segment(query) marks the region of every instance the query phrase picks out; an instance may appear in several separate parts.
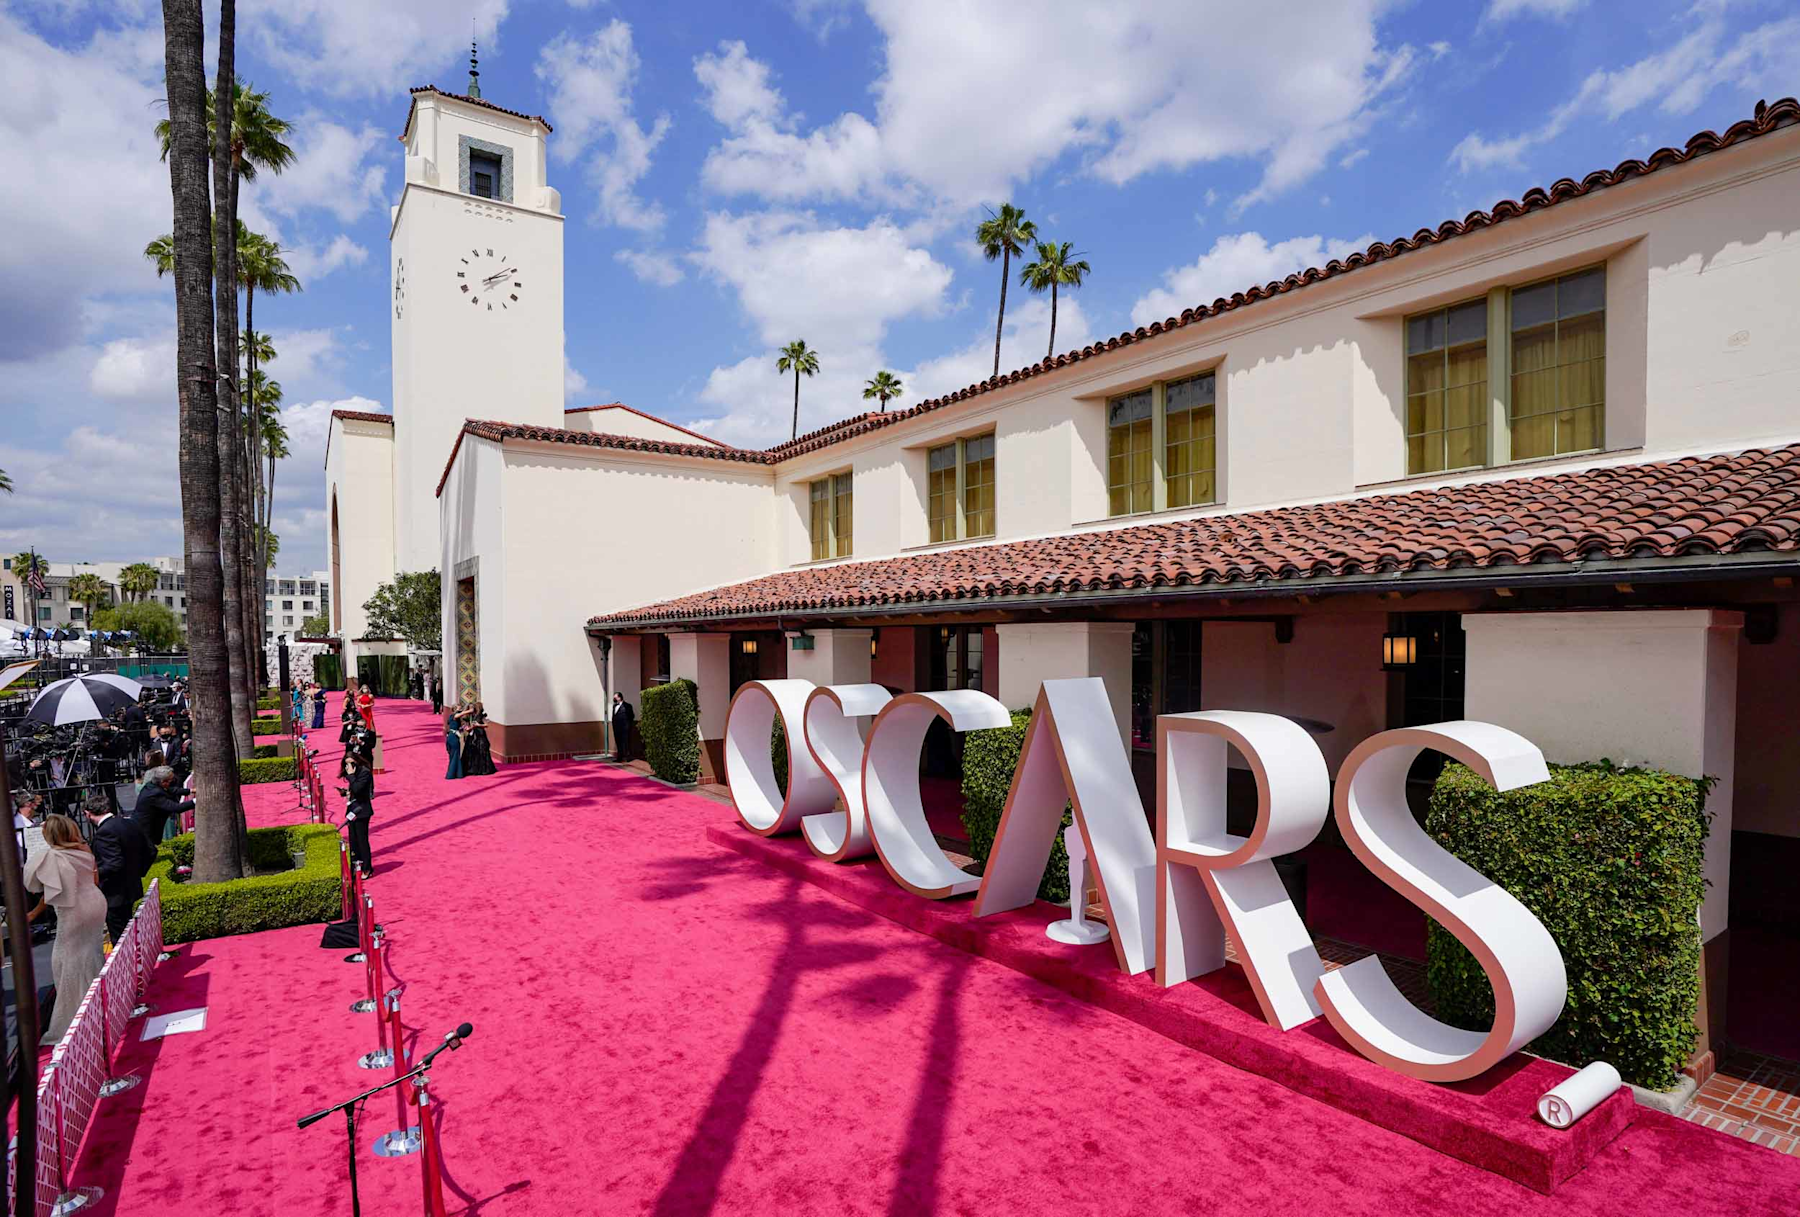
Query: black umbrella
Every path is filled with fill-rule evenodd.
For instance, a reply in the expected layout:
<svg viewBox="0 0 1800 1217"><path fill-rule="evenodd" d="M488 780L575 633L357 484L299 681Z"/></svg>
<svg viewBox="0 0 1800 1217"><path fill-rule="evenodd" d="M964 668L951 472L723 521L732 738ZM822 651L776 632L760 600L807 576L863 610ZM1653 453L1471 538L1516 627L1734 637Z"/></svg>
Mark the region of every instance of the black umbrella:
<svg viewBox="0 0 1800 1217"><path fill-rule="evenodd" d="M134 704L136 697L136 683L118 677L82 676L56 681L45 687L36 698L26 716L26 720L55 725L104 719L115 710Z"/></svg>

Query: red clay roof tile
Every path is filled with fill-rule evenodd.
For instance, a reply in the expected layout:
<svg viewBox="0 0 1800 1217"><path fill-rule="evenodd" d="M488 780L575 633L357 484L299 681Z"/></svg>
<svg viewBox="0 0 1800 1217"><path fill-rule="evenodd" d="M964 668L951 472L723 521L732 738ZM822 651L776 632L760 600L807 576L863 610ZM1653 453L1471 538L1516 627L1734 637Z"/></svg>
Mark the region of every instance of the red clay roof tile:
<svg viewBox="0 0 1800 1217"><path fill-rule="evenodd" d="M771 616L789 612L992 599L1033 594L1175 587L1613 559L1742 553L1755 550L1800 551L1800 448L1796 446L1467 484L1311 505L1180 520L787 571L623 612L597 615L588 624L617 626Z"/></svg>

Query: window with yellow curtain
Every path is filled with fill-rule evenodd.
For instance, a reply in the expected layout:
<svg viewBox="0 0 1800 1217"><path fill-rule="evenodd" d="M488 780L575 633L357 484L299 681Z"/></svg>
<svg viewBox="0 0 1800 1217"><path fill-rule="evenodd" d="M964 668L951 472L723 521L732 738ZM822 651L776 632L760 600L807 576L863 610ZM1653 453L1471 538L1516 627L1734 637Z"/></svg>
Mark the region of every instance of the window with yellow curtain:
<svg viewBox="0 0 1800 1217"><path fill-rule="evenodd" d="M931 542L936 543L956 539L957 463L957 446L954 442L929 450L927 455L928 509Z"/></svg>
<svg viewBox="0 0 1800 1217"><path fill-rule="evenodd" d="M972 538L993 536L996 530L995 517L995 436L990 434L964 440L963 474L964 536Z"/></svg>
<svg viewBox="0 0 1800 1217"><path fill-rule="evenodd" d="M1511 457L1515 460L1577 452L1602 447L1604 435L1605 320L1604 268L1594 268L1511 291L1512 380L1510 405Z"/></svg>
<svg viewBox="0 0 1800 1217"><path fill-rule="evenodd" d="M834 476L831 480L833 497L834 556L849 556L852 552L853 528L852 475L847 473Z"/></svg>
<svg viewBox="0 0 1800 1217"><path fill-rule="evenodd" d="M1174 508L1210 503L1215 499L1216 443L1215 430L1215 374L1209 372L1188 379L1171 382L1165 387L1165 476L1168 508Z"/></svg>
<svg viewBox="0 0 1800 1217"><path fill-rule="evenodd" d="M1152 507L1152 431L1153 391L1146 389L1109 400L1108 406L1108 468L1109 514L1115 516L1150 511Z"/></svg>
<svg viewBox="0 0 1800 1217"><path fill-rule="evenodd" d="M1407 360L1407 426L1408 472L1414 474L1485 465L1488 457L1487 301L1483 298L1409 318L1406 324Z"/></svg>
<svg viewBox="0 0 1800 1217"><path fill-rule="evenodd" d="M810 518L811 560L821 560L831 556L831 479L823 479L810 484Z"/></svg>

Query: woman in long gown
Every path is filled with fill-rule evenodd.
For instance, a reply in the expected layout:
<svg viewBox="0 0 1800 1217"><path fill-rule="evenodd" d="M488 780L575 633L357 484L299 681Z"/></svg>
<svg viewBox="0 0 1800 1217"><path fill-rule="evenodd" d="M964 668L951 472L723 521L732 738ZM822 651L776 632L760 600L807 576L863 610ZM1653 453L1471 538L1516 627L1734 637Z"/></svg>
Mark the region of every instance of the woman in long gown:
<svg viewBox="0 0 1800 1217"><path fill-rule="evenodd" d="M319 684L313 683L310 690L311 698L311 728L321 730L324 726L325 704L324 692Z"/></svg>
<svg viewBox="0 0 1800 1217"><path fill-rule="evenodd" d="M445 739L447 754L447 765L446 780L460 779L464 776L463 763L462 708L452 703L446 710L444 716Z"/></svg>
<svg viewBox="0 0 1800 1217"><path fill-rule="evenodd" d="M62 815L50 815L43 824L46 847L28 857L23 876L29 889L43 893L43 897L28 916L33 921L49 906L57 911L57 930L52 956L52 972L56 993L53 1021L40 1042L51 1045L65 1034L85 994L98 975L103 962L102 941L106 926L107 903L99 888L95 861L74 821Z"/></svg>
<svg viewBox="0 0 1800 1217"><path fill-rule="evenodd" d="M373 691L371 685L363 684L360 688L356 701L356 707L373 738L372 754L370 759L373 771L378 774L385 772L381 737L376 725L375 711Z"/></svg>
<svg viewBox="0 0 1800 1217"><path fill-rule="evenodd" d="M487 719L481 703L477 701L472 706L469 714L464 753L464 772L466 776L490 775L497 772L492 760L490 744L486 729Z"/></svg>

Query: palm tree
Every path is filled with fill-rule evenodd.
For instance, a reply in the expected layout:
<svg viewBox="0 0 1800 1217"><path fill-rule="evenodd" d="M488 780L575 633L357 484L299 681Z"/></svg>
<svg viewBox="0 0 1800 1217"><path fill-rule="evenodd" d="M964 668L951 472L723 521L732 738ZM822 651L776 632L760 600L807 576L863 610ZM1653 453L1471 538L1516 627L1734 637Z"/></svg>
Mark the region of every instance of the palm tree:
<svg viewBox="0 0 1800 1217"><path fill-rule="evenodd" d="M270 522L262 508L270 499L262 483L263 403L257 399L258 361L276 356L266 335L257 336L253 328L253 302L256 291L288 294L302 290L300 282L290 271L279 244L256 233L240 245L240 280L245 292L245 332L246 381L251 387L246 420L249 441L247 454L254 536L267 537ZM246 575L260 583L273 555L258 550L254 554L254 563ZM263 612L257 611L251 626L259 659L263 654ZM275 401L279 403L279 388L277 384Z"/></svg>
<svg viewBox="0 0 1800 1217"><path fill-rule="evenodd" d="M798 339L783 348L777 362L778 372L793 371L795 380L793 416L791 439L797 439L799 388L801 375L811 378L819 372L820 366L817 352L809 348L803 339Z"/></svg>
<svg viewBox="0 0 1800 1217"><path fill-rule="evenodd" d="M85 608L84 621L91 630L96 605L107 597L106 583L95 573L81 573L71 577L67 586L68 594L71 599L82 604Z"/></svg>
<svg viewBox="0 0 1800 1217"><path fill-rule="evenodd" d="M279 383L269 382L266 393L259 392L257 399L261 411L262 446L267 462L267 475L265 481L265 499L262 516L265 531L272 527L275 467L278 460L289 456L288 434L280 419L279 408L281 389ZM275 563L276 547L267 551L266 565L271 569Z"/></svg>
<svg viewBox="0 0 1800 1217"><path fill-rule="evenodd" d="M25 587L29 597L31 608L31 618L29 625L37 626L37 610L38 593L32 581L34 575L40 579L48 575L48 561L34 550L21 551L13 557L12 564L14 574Z"/></svg>
<svg viewBox="0 0 1800 1217"><path fill-rule="evenodd" d="M997 379L1000 363L1001 338L1010 268L1010 257L1023 254L1025 245L1036 240L1036 226L1025 217L1023 210L1005 202L998 213L989 210L989 219L978 225L976 237L987 261L1002 260L1001 291L997 323L993 374Z"/></svg>
<svg viewBox="0 0 1800 1217"><path fill-rule="evenodd" d="M863 394L864 400L879 399L881 411L885 412L888 401L903 396L904 387L901 381L887 370L881 370L872 378L866 382Z"/></svg>
<svg viewBox="0 0 1800 1217"><path fill-rule="evenodd" d="M159 582L160 572L154 567L142 561L125 566L120 573L118 583L122 593L140 600L146 599L154 590Z"/></svg>
<svg viewBox="0 0 1800 1217"><path fill-rule="evenodd" d="M1054 356L1058 295L1059 286L1080 287L1092 267L1086 260L1075 260L1071 243L1039 242L1036 247L1037 260L1023 267L1021 273L1021 284L1038 293L1048 289L1052 298L1049 345L1047 359Z"/></svg>
<svg viewBox="0 0 1800 1217"><path fill-rule="evenodd" d="M259 546L268 556L268 569L274 569L279 549L279 536L270 531L259 527Z"/></svg>
<svg viewBox="0 0 1800 1217"><path fill-rule="evenodd" d="M14 493L14 487L10 478L3 469L0 469L0 490L9 494Z"/></svg>
<svg viewBox="0 0 1800 1217"><path fill-rule="evenodd" d="M208 793L208 804L198 819L193 878L199 882L218 882L243 877L243 854L235 822L242 808L231 723L221 710L230 704L234 685L226 646L220 546L221 503L218 433L218 391L214 347L213 263L203 55L204 37L201 0L164 0L165 57L173 221L171 260L177 310L177 387L181 436L179 466L188 598L190 677L194 699L208 710L193 723L196 779ZM234 20L234 0L222 0L222 24Z"/></svg>

